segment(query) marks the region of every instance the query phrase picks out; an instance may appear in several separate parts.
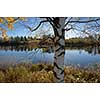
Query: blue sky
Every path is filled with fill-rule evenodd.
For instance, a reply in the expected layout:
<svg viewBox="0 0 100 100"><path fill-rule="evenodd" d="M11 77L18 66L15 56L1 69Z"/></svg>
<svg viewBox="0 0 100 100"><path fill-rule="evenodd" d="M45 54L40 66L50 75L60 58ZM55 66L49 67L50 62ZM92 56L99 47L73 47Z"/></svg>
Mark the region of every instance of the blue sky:
<svg viewBox="0 0 100 100"><path fill-rule="evenodd" d="M3 25L1 26L4 26L7 30L7 34L9 37L14 36L12 37L19 36L33 36L33 38L36 34L40 34L41 32L41 34L48 31L49 30L52 30L50 29L49 29L48 24L45 23L45 26L44 24L39 27L41 28L37 28L39 29L33 32L29 32L31 31L25 27L22 23L24 23L26 25L30 26L32 28L33 26L33 29L39 24L40 20L39 18L34 17L30 17L25 20L27 21L21 21L19 22L18 20L18 22L14 24L14 28L15 29L11 30L7 28ZM50 31L50 33L54 33L51 31Z"/></svg>
<svg viewBox="0 0 100 100"><path fill-rule="evenodd" d="M35 36L36 34L40 34L42 32L46 32L46 34L48 30L49 30L48 34L50 31L50 35L52 33L53 35L53 31L51 27L50 29L48 26L49 24L44 23L39 29L31 33L26 27L25 28L19 20L18 22L14 24L14 28L15 29L11 30L5 27L5 25L0 25L3 27L7 29L7 34L10 38L10 36L16 37L14 36ZM36 17L29 17L25 20L27 21L22 22L25 24L35 28L39 23L40 21L40 19ZM67 32L65 36L66 36L66 38L78 37L82 35L82 33L81 35L79 31L70 31L68 32ZM81 24L80 27L82 26Z"/></svg>
<svg viewBox="0 0 100 100"><path fill-rule="evenodd" d="M35 36L33 35L35 35L37 31L32 33L29 31L29 29L28 29L23 25L22 24L22 23L18 21L18 22L14 24L14 30L7 29L9 30L7 32L8 36L29 36L30 34L31 33L31 35ZM28 26L33 27L37 25L38 24L38 20L37 22L36 18L32 17L34 18L29 17L31 18L27 18L26 21L21 21L27 25L30 25Z"/></svg>

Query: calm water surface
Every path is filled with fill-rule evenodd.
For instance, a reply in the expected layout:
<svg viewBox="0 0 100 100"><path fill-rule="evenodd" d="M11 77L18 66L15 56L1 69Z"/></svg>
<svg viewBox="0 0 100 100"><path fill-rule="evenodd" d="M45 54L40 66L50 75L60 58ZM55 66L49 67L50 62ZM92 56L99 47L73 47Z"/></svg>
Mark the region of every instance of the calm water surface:
<svg viewBox="0 0 100 100"><path fill-rule="evenodd" d="M40 48L36 49L31 47L27 47L23 46L17 47L7 46L9 47L0 47L0 65L13 64L24 63L22 62L29 63L53 63L54 57L53 59L54 55L53 50L52 48ZM71 47L73 48L66 48L65 57L65 65L78 65L85 66L89 64L91 64L100 63L100 54L99 47L91 47L79 48L75 48Z"/></svg>

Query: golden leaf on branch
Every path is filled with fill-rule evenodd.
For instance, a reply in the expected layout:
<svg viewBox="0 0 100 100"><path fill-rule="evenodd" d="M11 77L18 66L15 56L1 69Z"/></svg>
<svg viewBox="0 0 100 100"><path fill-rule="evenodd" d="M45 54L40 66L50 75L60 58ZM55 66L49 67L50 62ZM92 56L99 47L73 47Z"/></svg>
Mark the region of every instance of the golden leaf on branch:
<svg viewBox="0 0 100 100"><path fill-rule="evenodd" d="M6 41L10 40L9 39L8 35L6 33L2 32L2 38Z"/></svg>
<svg viewBox="0 0 100 100"><path fill-rule="evenodd" d="M7 32L4 28L0 27L0 31L2 32L2 38L6 41L10 40L9 39L8 35L5 33Z"/></svg>
<svg viewBox="0 0 100 100"><path fill-rule="evenodd" d="M21 20L25 21L26 19L26 17L0 17L0 23L5 25L8 29L12 29L11 30L15 28L13 27L16 22L20 20ZM8 37L6 33L7 33L6 27L5 29L0 27L0 32L1 30L3 39L8 40L9 37Z"/></svg>
<svg viewBox="0 0 100 100"><path fill-rule="evenodd" d="M8 23L12 23L14 21L14 17L5 17L5 18Z"/></svg>
<svg viewBox="0 0 100 100"><path fill-rule="evenodd" d="M9 29L13 29L13 24L12 23L8 23L7 26Z"/></svg>
<svg viewBox="0 0 100 100"><path fill-rule="evenodd" d="M0 23L3 23L4 22L2 18L0 18Z"/></svg>

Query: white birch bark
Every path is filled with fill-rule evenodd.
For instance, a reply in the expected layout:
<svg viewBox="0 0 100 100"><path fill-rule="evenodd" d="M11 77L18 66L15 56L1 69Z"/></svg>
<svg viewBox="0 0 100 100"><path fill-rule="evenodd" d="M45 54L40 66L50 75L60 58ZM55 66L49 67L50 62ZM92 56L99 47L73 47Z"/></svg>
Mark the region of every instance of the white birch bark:
<svg viewBox="0 0 100 100"><path fill-rule="evenodd" d="M55 44L54 49L54 55L55 53L54 58L54 72L56 79L55 77L56 82L64 82L64 63L65 49L65 32L64 32L65 18L64 17L60 17L59 20L59 28L54 29L55 39L54 38L55 43L53 44Z"/></svg>

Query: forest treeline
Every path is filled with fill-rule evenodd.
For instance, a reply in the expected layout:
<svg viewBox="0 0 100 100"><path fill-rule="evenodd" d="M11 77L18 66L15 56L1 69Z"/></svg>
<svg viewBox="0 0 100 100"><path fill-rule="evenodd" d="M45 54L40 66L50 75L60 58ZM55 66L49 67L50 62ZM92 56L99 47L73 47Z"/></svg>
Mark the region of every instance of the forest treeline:
<svg viewBox="0 0 100 100"><path fill-rule="evenodd" d="M15 37L10 37L8 41L5 40L1 38L0 41L0 45L7 45L5 44L10 45L14 45L23 44L27 44L29 42L27 41L32 41L34 39L32 37L20 36L22 37L17 36Z"/></svg>
<svg viewBox="0 0 100 100"><path fill-rule="evenodd" d="M8 41L6 41L1 38L0 41L0 45L7 45L5 44L9 45L7 44L12 45L14 45L23 44L21 45L26 44L31 44L35 45L33 44L38 45L36 44L43 45L49 45L49 44L53 45L53 41L54 43L53 38L48 38L50 37L45 36L41 38L35 38L31 37L27 36L29 37L23 36L20 37L18 36L14 37L10 37ZM96 39L95 39L91 37L87 37L81 38L82 37L78 37L76 38L70 38L65 40L66 46L83 46L96 45L100 45L100 37L99 37Z"/></svg>
<svg viewBox="0 0 100 100"><path fill-rule="evenodd" d="M67 39L65 40L66 44L66 46L83 46L96 45L100 45L100 37L97 39L95 39L90 37L86 37L84 38L73 38Z"/></svg>

